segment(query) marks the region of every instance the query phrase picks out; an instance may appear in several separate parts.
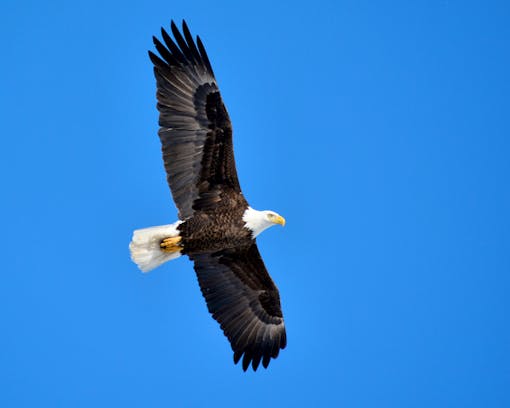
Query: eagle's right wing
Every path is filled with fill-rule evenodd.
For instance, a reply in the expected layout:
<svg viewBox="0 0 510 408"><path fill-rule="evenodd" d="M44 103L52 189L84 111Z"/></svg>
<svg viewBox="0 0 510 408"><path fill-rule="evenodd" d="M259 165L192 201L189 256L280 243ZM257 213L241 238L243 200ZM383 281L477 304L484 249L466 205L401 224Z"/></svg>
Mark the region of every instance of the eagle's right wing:
<svg viewBox="0 0 510 408"><path fill-rule="evenodd" d="M165 45L154 37L154 43L161 57L149 51L149 55L154 65L154 71L157 82L157 93L160 129L159 134L162 145L163 157L169 185L181 219L189 218L196 209L213 210L227 194L237 193L241 201L243 200L235 166L232 139L232 128L229 116L223 102L205 49L199 37L195 43L185 22L183 20L183 37L172 20L171 28L175 41L162 28L162 35Z"/></svg>
<svg viewBox="0 0 510 408"><path fill-rule="evenodd" d="M237 363L244 354L242 366L245 371L251 364L255 371L261 361L266 369L271 358L276 358L280 350L286 347L286 332L280 304L279 292L268 273L255 243L250 246L243 248L228 249L213 253L191 255L202 293L207 303L208 308L214 319L218 321L230 343L234 352L234 362Z"/></svg>

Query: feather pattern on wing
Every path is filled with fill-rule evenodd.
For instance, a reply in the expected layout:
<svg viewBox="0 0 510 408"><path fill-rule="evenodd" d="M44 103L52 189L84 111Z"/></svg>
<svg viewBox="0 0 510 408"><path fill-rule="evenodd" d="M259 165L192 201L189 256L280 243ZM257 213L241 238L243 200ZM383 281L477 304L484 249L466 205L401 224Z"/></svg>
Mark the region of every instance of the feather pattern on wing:
<svg viewBox="0 0 510 408"><path fill-rule="evenodd" d="M154 71L157 83L157 106L160 113L159 123L160 127L159 134L162 145L163 157L169 185L181 219L191 218L195 210L212 209L224 199L226 192L241 195L235 164L232 141L232 127L228 113L224 105L205 49L199 37L194 42L187 25L183 22L183 36L179 31L174 22L171 22L171 29L174 39L162 28L163 43L154 37L154 43L160 57L149 51L149 55L154 65Z"/></svg>
<svg viewBox="0 0 510 408"><path fill-rule="evenodd" d="M206 300L208 308L214 319L218 321L224 333L230 342L234 353L234 360L236 364L243 356L242 366L245 371L251 365L255 371L261 362L266 369L271 358L276 358L280 350L286 347L286 334L278 290L268 273L255 243L250 246L219 251L215 253L196 254L189 257L195 262L195 269L203 296Z"/></svg>

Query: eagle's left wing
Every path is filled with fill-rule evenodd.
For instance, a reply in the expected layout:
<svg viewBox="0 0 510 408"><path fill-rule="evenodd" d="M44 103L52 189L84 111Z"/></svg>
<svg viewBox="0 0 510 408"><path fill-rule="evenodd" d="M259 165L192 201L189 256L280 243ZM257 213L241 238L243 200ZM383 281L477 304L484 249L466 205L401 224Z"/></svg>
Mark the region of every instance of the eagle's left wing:
<svg viewBox="0 0 510 408"><path fill-rule="evenodd" d="M242 365L245 372L251 363L255 371L261 361L266 369L271 358L276 358L280 350L286 347L286 333L280 303L279 292L268 273L255 243L250 246L242 248L226 249L215 253L197 254L190 256L193 261L201 290L211 314L217 320L231 344L234 354L234 362L237 363L244 354Z"/></svg>
<svg viewBox="0 0 510 408"><path fill-rule="evenodd" d="M223 102L213 71L203 44L198 37L195 42L184 20L181 33L172 21L171 28L175 41L162 29L163 43L154 37L154 43L161 57L149 52L150 57L154 65L154 72L157 82L157 93L160 127L159 132L167 178L175 203L179 211L179 218L183 220L193 215L195 210L214 210L234 194L238 197L238 202L243 200L237 174L234 157L232 137L232 125L226 108Z"/></svg>

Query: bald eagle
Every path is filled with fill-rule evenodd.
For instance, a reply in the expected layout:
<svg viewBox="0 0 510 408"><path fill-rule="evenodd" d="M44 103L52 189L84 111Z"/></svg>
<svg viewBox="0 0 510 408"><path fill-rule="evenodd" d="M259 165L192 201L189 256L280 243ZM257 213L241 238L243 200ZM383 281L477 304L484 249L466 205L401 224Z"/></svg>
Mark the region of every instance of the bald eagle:
<svg viewBox="0 0 510 408"><path fill-rule="evenodd" d="M147 272L170 260L186 254L193 262L198 281L209 311L220 326L232 346L235 365L241 360L244 372L251 365L254 371L261 363L265 369L286 345L286 334L278 290L267 271L256 244L256 237L267 228L277 224L285 226L285 219L274 211L259 211L250 207L241 190L235 166L232 137L232 125L221 96L208 56L198 35L195 42L185 22L182 25L182 34L172 20L171 27L174 39L162 28L161 33L163 42L153 37L154 44L159 56L149 50L157 85L157 107L159 111L159 134L168 183L178 211L178 221L173 224L135 230L130 245L131 258L143 272Z"/></svg>

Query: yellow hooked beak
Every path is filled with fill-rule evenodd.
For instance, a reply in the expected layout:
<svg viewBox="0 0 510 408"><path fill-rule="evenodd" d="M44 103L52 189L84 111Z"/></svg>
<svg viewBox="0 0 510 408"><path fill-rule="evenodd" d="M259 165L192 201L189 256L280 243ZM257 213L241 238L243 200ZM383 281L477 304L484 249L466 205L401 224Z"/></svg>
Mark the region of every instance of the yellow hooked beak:
<svg viewBox="0 0 510 408"><path fill-rule="evenodd" d="M279 224L283 226L285 226L286 221L282 216L278 215L274 217L273 221L275 224Z"/></svg>

